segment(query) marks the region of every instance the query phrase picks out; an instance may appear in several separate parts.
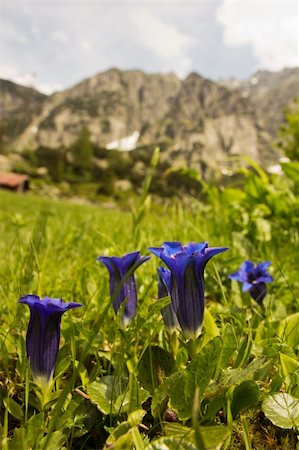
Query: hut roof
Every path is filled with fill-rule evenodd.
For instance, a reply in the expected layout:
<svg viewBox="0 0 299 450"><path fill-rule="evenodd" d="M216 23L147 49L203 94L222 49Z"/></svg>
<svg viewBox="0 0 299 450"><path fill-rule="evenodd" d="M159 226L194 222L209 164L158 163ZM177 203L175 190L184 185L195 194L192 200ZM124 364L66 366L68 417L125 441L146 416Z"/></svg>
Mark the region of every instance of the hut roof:
<svg viewBox="0 0 299 450"><path fill-rule="evenodd" d="M29 176L21 174L12 173L6 172L0 172L0 186L4 186L12 188L17 188L23 183L27 181L28 183L29 179Z"/></svg>

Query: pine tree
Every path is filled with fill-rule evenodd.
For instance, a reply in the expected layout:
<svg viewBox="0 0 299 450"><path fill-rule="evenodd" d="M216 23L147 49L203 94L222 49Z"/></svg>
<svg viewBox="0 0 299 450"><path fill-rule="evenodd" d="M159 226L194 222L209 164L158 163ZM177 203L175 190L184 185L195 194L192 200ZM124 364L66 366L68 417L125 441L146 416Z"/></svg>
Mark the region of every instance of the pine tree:
<svg viewBox="0 0 299 450"><path fill-rule="evenodd" d="M93 146L90 140L90 133L87 127L83 127L80 132L78 137L72 147L73 163L74 169L77 174L85 177L87 175L90 173L92 166Z"/></svg>
<svg viewBox="0 0 299 450"><path fill-rule="evenodd" d="M282 125L278 134L278 146L283 150L287 157L294 161L299 161L299 99L295 99L289 108L285 109L285 124Z"/></svg>

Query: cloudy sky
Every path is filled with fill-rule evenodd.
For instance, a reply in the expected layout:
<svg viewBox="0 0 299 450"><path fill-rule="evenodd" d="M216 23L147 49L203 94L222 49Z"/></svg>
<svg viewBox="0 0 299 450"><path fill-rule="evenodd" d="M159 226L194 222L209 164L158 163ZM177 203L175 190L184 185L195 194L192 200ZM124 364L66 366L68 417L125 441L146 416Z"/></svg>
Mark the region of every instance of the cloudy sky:
<svg viewBox="0 0 299 450"><path fill-rule="evenodd" d="M87 77L112 67L127 69L139 68L148 72L176 72L181 78L194 71L214 80L232 77L244 79L259 69L277 70L298 65L298 0L153 0L149 1L111 0L1 0L0 13L0 77L36 87L47 93L68 87Z"/></svg>

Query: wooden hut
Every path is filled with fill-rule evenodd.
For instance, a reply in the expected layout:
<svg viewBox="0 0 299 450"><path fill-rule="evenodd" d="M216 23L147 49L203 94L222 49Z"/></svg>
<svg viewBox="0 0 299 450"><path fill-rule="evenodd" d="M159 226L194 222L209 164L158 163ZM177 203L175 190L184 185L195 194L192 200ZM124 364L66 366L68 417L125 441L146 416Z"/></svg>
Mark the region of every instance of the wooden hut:
<svg viewBox="0 0 299 450"><path fill-rule="evenodd" d="M5 172L0 172L0 188L3 188L18 192L23 192L28 190L29 188L29 180L30 180L29 176L21 174Z"/></svg>

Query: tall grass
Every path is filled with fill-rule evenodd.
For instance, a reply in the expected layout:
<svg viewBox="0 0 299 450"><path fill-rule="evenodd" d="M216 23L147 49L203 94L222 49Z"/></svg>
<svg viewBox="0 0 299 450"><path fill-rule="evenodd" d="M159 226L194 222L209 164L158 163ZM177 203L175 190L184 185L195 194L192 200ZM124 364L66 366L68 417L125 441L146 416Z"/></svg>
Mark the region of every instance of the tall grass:
<svg viewBox="0 0 299 450"><path fill-rule="evenodd" d="M256 448L264 438L261 428L267 429L276 444L291 449L295 442L295 434L281 432L278 438L273 424L267 420L258 428L258 416L262 403L270 394L287 393L294 399L299 399L298 338L298 277L298 224L294 213L298 210L298 198L292 194L294 179L268 180L260 172L247 175L244 191L228 188L224 190L206 186L205 202L191 199L183 203L175 200L152 207L149 195L150 174L146 181L141 199L132 213L115 209L105 209L98 205L80 204L49 200L28 194L22 195L0 191L0 302L0 380L2 449L57 449L102 448L106 443L114 448L158 449L162 448L244 448ZM165 241L199 242L208 241L210 246L227 246L231 249L206 267L206 318L203 336L199 339L195 351L181 336L171 337L165 331L160 313L161 304L157 303L156 269L159 262L153 257L136 272L139 295L137 315L128 329L124 332L112 310L106 268L95 261L98 255L119 255L139 249L145 255L149 246L158 246ZM29 313L17 300L22 295L29 293L83 303L84 307L63 316L61 344L55 374L55 387L50 401L44 406L39 402L38 389L32 381L26 356L25 339ZM227 278L246 258L254 261L271 260L274 281L262 309ZM237 399L248 398L243 409L237 406ZM210 375L206 385L201 379L210 368ZM176 421L170 423L167 415L172 413ZM213 355L225 361L221 367ZM299 426L295 417L293 428Z"/></svg>

